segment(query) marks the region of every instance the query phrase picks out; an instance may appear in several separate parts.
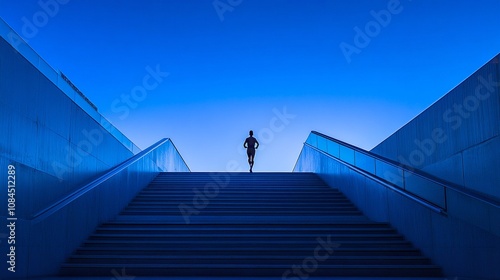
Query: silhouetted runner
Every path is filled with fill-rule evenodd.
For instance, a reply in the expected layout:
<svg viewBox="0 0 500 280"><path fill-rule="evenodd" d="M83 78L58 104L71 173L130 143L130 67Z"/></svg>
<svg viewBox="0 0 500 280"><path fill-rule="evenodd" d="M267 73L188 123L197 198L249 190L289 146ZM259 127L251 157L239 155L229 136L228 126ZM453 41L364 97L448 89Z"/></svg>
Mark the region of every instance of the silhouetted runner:
<svg viewBox="0 0 500 280"><path fill-rule="evenodd" d="M244 143L244 147L247 148L248 162L250 166L250 171L252 174L253 163L254 165L255 150L259 147L259 143L258 142L253 136L253 132L251 129L249 132L250 137L246 138L246 139Z"/></svg>

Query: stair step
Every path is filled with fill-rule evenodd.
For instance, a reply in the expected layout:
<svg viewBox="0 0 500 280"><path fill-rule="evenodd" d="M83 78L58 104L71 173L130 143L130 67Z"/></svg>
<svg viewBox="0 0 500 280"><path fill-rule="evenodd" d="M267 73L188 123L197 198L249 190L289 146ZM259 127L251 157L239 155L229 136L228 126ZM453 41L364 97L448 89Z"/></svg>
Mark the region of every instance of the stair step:
<svg viewBox="0 0 500 280"><path fill-rule="evenodd" d="M303 234L291 233L261 233L255 234L241 233L231 234L227 233L205 234L196 234L192 233L178 234L144 233L110 234L112 233L102 234L95 233L90 236L91 239L96 238L121 238L119 239L128 238L162 238L169 239L176 238L180 239L195 238L220 239L226 240L233 239L243 239L247 240L256 239L269 239L278 238L282 240L285 239L302 239L311 238L315 239L319 236L316 234L309 234L301 233ZM328 234L328 237L332 239L344 239L348 238L357 239L364 239L368 240L373 238L380 239L402 239L402 236L397 234L375 234L363 233L361 234Z"/></svg>
<svg viewBox="0 0 500 280"><path fill-rule="evenodd" d="M257 223L241 223L225 224L215 223L198 225L200 224L193 224L187 225L183 223L179 224L166 223L162 222L157 223L157 221L153 222L141 220L134 221L128 220L126 221L114 220L100 226L103 227L134 227L139 226L144 227L148 226L155 227L161 226L167 228L173 228L184 229L188 228L199 229L241 229L239 228L248 229L248 228L255 229L284 229L282 230L291 229L323 229L328 230L349 228L352 229L370 229L374 228L383 229L388 229L395 230L386 223L378 223L366 220L361 222L359 221L344 221L340 223L316 224L306 224L302 223L298 224L286 223L281 224Z"/></svg>
<svg viewBox="0 0 500 280"><path fill-rule="evenodd" d="M287 265L285 264L293 265L301 262L311 255L284 256L268 255L229 255L211 255L197 256L199 255L183 256L174 255L168 256L128 255L94 255L76 256L69 259L67 263L95 264L95 263L118 264L167 264L171 265L194 264L220 265L241 264L251 263L255 265ZM326 259L322 260L322 265L353 265L361 263L365 265L430 265L429 259L419 256L373 256L369 257L365 256L333 256L326 255Z"/></svg>
<svg viewBox="0 0 500 280"><path fill-rule="evenodd" d="M369 221L364 215L347 215L325 216L304 215L290 216L279 216L271 215L267 216L263 215L259 216L214 216L193 215L189 216L189 222L186 222L185 218L178 213L174 215L169 216L165 215L145 215L120 215L116 217L114 221L119 222L125 222L151 224L170 224L174 225L187 224L197 224L201 225L208 224L213 224L215 220L219 225L228 225L238 223L245 223L254 225L259 223L264 224L274 223L275 224L288 224L291 222L299 222L305 225L331 224L337 222L341 222L343 223L348 221L361 222Z"/></svg>
<svg viewBox="0 0 500 280"><path fill-rule="evenodd" d="M267 209L240 209L236 210L226 209L222 209L218 210L207 207L206 209L199 210L200 214L206 215L210 214L216 216L221 214L228 215L240 215L244 216L253 215L294 216L299 215L307 215L311 214L318 215L339 215L352 214L354 215L362 213L359 210L347 209L330 210L326 211L321 211L318 209L310 209L312 210L304 209L283 210ZM179 209L167 209L163 210L159 209L127 209L121 213L135 213L138 215L148 215L156 213L164 215L180 215L181 213Z"/></svg>
<svg viewBox="0 0 500 280"><path fill-rule="evenodd" d="M312 229L308 230L307 228L299 229L295 228L277 229L254 229L250 228L238 229L229 228L223 229L199 229L188 228L190 229L174 228L167 229L159 227L157 228L152 227L130 228L132 227L124 228L101 228L96 229L96 233L105 234L126 234L131 233L154 234L164 235L179 234L190 234L207 235L227 233L234 234L264 234L268 233L279 234L298 234L307 233L315 236L331 234L342 234L357 235L369 233L374 234L393 234L397 232L392 229L326 229Z"/></svg>
<svg viewBox="0 0 500 280"><path fill-rule="evenodd" d="M324 207L345 207L343 206L351 207L354 205L350 202L346 200L344 201L340 201L333 203L331 201L325 202L317 202L314 204L301 202L301 203L290 202L282 201L275 201L272 205L266 207L270 208L275 207L303 207L307 206ZM159 202L151 201L133 201L127 206L148 206L152 207L161 206L178 206L179 202L169 200ZM242 202L238 202L216 201L218 206L236 207L234 208L250 206L265 207L265 205L258 204L252 201ZM192 203L192 199L190 202Z"/></svg>
<svg viewBox="0 0 500 280"><path fill-rule="evenodd" d="M231 195L219 194L214 197L205 196L207 199L214 200L245 201L246 200L254 201L255 200L272 201L276 200L289 201L295 201L304 203L308 203L332 201L337 202L344 201L348 201L345 197L330 195L293 195L289 194L285 195L251 195L247 194ZM152 198L156 199L179 200L186 199L191 200L198 195L193 193L175 194L155 194L141 193L135 199L148 199Z"/></svg>
<svg viewBox="0 0 500 280"><path fill-rule="evenodd" d="M194 277L218 276L219 277L234 277L235 275L239 277L281 277L285 275L293 276L293 267L284 265L261 265L245 264L223 265L199 264L178 264L172 265L164 264L158 265L136 264L120 264L66 264L62 266L62 275L71 275L76 272L80 276L110 275L110 271L126 271L127 275L142 276L146 276L165 275L181 277L187 276ZM439 267L431 265L322 265L313 272L314 277L327 276L348 276L357 275L357 277L401 277L405 276L416 277L435 277L441 273ZM66 271L66 269L71 269L74 271Z"/></svg>
<svg viewBox="0 0 500 280"><path fill-rule="evenodd" d="M98 227L67 261L61 268L60 274L66 276L92 276L113 277L112 271L126 271L127 275L154 277L166 276L175 277L273 277L283 279L302 279L294 272L293 267L314 267L314 277L416 277L441 277L441 270L393 228L388 224L371 221L337 189L330 188L314 173L160 173L149 186L143 189L118 216Z"/></svg>
<svg viewBox="0 0 500 280"><path fill-rule="evenodd" d="M193 199L185 199L183 200L170 200L169 202L165 203L160 200L140 201L132 201L125 210L131 207L148 207L152 208L157 207L169 207L177 208L182 205L194 207L214 207L229 208L237 210L238 209L254 208L275 209L324 209L325 207L331 209L359 209L351 204L343 202L339 203L328 201L324 203L318 203L318 205L305 204L301 205L296 205L291 201L277 201L277 205L266 207L261 205L269 202L258 200L230 201L208 200L205 202L199 201L193 202ZM327 204L331 204L329 208Z"/></svg>
<svg viewBox="0 0 500 280"><path fill-rule="evenodd" d="M93 247L103 247L101 248L117 247L126 248L142 246L144 248L165 248L169 249L174 248L188 248L192 247L205 248L224 249L230 247L236 247L242 249L250 248L254 246L264 248L285 248L289 247L314 249L318 245L315 239L308 241L304 240L299 242L296 240L285 241L281 240L276 241L256 240L242 242L232 240L220 241L215 244L208 243L203 240L173 240L171 241L159 240L88 240L84 242L84 246ZM402 240L342 240L340 243L342 247L347 248L410 248L413 246L409 242Z"/></svg>
<svg viewBox="0 0 500 280"><path fill-rule="evenodd" d="M93 247L81 247L77 249L78 256L85 255L93 255L100 254L109 255L113 254L122 255L131 255L146 254L149 256L157 255L166 256L176 255L177 256L190 256L197 255L201 256L208 255L229 255L233 256L246 255L264 255L268 256L275 255L281 256L282 255L292 256L297 255L309 255L313 252L311 247L303 248L288 247L278 248L259 247L255 247L237 248L231 247L223 249L209 248L182 248L178 249L172 248L167 248L163 249L157 248L150 248L130 247L126 248L118 247L109 248ZM335 247L334 255L339 257L346 256L366 257L371 256L375 256L379 257L384 256L421 256L420 251L410 247L406 248L348 248L344 246Z"/></svg>

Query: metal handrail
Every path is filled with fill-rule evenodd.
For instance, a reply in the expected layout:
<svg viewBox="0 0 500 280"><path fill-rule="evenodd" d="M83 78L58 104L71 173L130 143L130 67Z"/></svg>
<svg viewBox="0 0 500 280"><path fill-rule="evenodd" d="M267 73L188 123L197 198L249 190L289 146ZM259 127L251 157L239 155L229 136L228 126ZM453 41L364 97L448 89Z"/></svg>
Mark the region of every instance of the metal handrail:
<svg viewBox="0 0 500 280"><path fill-rule="evenodd" d="M159 141L148 148L133 156L122 163L116 166L104 174L95 179L81 187L76 190L70 194L64 197L42 210L34 214L31 218L31 220L38 221L43 219L51 215L59 210L63 208L83 195L103 183L130 166L150 153L158 147L167 142L171 140L168 138L164 138Z"/></svg>
<svg viewBox="0 0 500 280"><path fill-rule="evenodd" d="M394 191L395 191L404 196L425 206L438 213L446 214L446 210L433 204L422 198L403 190L371 173L337 158L333 155L329 154L322 150L307 143L304 143L304 145L309 147L338 162L345 165L351 169L377 182Z"/></svg>
<svg viewBox="0 0 500 280"><path fill-rule="evenodd" d="M435 184L442 186L445 190L446 195L448 189L458 192L469 197L498 208L500 208L500 202L494 199L466 190L459 186L450 182L445 181L429 174L424 173L421 171L397 162L391 160L347 143L329 136L316 131L311 131L311 133L329 140L358 152L387 164L394 167L417 176ZM329 153L324 153L326 154L331 156ZM445 203L447 203L445 195ZM345 162L341 160L343 162L350 165L350 164ZM318 147L317 149L321 151ZM312 147L314 146L308 145ZM334 156L331 157L335 158Z"/></svg>
<svg viewBox="0 0 500 280"><path fill-rule="evenodd" d="M370 157L375 158L387 164L418 176L433 183L446 187L448 186L448 182L443 182L437 178L433 178L430 174L422 174L413 168L378 155L374 153L365 150L342 141L323 134L316 131L310 132L319 136L335 142L342 145L364 154Z"/></svg>

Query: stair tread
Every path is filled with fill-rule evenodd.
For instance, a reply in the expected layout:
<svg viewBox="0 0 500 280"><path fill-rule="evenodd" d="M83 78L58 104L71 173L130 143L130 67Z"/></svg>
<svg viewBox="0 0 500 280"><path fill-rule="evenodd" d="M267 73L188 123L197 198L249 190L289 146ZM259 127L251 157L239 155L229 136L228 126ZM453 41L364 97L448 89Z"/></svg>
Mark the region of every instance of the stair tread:
<svg viewBox="0 0 500 280"><path fill-rule="evenodd" d="M268 268L289 269L291 267L287 264L283 265L264 265L260 264L257 266L250 264L198 264L176 264L172 265L168 264L133 264L123 263L121 264L112 264L112 266L127 267L137 267L152 268L156 267L163 268L235 268L251 268L253 269ZM326 264L321 266L321 268L326 269L342 269L359 268L378 269L397 268L399 269L410 268L414 269L439 268L439 266L431 264L426 265L418 264L413 265L411 264L385 265L366 265L362 264L354 265L330 265ZM67 263L62 265L65 267L108 267L109 264L100 263L96 264L67 264Z"/></svg>
<svg viewBox="0 0 500 280"><path fill-rule="evenodd" d="M255 240L244 242L242 245L258 244L285 245L292 245L297 246L303 244L310 244L317 245L317 242L314 240L302 240L302 242L297 242L297 240L288 240L290 241L281 240L275 241L277 240L261 240L257 241ZM179 245L185 243L194 245L207 244L207 242L202 240L200 241L194 240L184 241L174 240L170 241L150 240L134 240L133 243L130 241L124 244L134 245L133 244L168 244ZM347 241L343 240L342 244L346 246L350 244L409 244L409 241L399 240L371 240L367 241L359 240L351 240ZM94 240L90 239L86 241L85 240L85 244L103 244L101 243L110 244L117 244L127 242L123 240ZM224 240L217 243L218 245L223 244L241 244L241 241ZM214 244L210 244L210 246L214 246Z"/></svg>
<svg viewBox="0 0 500 280"><path fill-rule="evenodd" d="M408 276L441 277L441 269L435 265L399 233L387 223L371 221L340 191L329 186L314 173L178 173L161 173L135 197L119 215L98 227L76 250L61 267L61 275L108 276L113 269L127 269L130 275L153 276L203 277L209 275L222 277L281 276L288 270L314 255L316 249L327 240L331 246L332 251L324 261L319 262L316 271L318 276L372 276L383 277Z"/></svg>
<svg viewBox="0 0 500 280"><path fill-rule="evenodd" d="M274 248L253 246L251 247L230 247L221 249L207 248L202 247L194 248L187 247L185 248L168 248L167 250L159 248L150 248L128 247L127 248L121 247L114 247L113 250L121 251L160 252L179 252L186 253L190 251L194 251L199 253L208 252L210 253L215 252L225 252L238 253L259 252L257 253L266 252L266 253L273 252L275 253L280 252L303 252L311 253L310 252L311 247L294 248L290 247ZM372 253L376 252L381 253L401 253L405 252L418 253L421 251L412 247L401 247L397 248L391 247L356 247L340 246L335 249L335 252L339 253L344 252L358 252L359 254L366 253ZM76 251L109 251L109 249L98 247L79 247Z"/></svg>
<svg viewBox="0 0 500 280"><path fill-rule="evenodd" d="M306 254L294 256L282 255L226 255L205 255L201 256L195 255L178 255L160 256L138 255L120 255L116 254L114 255L84 255L72 256L73 259L77 258L86 259L104 259L108 258L119 259L133 259L137 258L146 259L186 259L190 260L197 259L227 259L228 257L246 260L251 259L285 259L302 260L305 258L310 257L310 254ZM338 256L332 255L327 257L330 259L347 259L356 260L389 259L398 260L402 259L411 260L426 260L427 258L420 256Z"/></svg>
<svg viewBox="0 0 500 280"><path fill-rule="evenodd" d="M177 238L190 238L194 237L199 238L210 238L214 237L219 238L229 238L233 237L246 238L271 238L275 237L284 238L316 238L319 236L316 234L306 234L282 233L250 234L230 234L226 233L208 234L176 234L132 233L122 233L118 234L110 233L94 233L89 237L121 237L119 238L128 237L154 237ZM401 238L402 236L398 234L388 234L383 233L379 234L355 234L357 235L349 234L327 234L333 238L347 237L360 238L369 238L373 237L380 238L388 237L395 238Z"/></svg>

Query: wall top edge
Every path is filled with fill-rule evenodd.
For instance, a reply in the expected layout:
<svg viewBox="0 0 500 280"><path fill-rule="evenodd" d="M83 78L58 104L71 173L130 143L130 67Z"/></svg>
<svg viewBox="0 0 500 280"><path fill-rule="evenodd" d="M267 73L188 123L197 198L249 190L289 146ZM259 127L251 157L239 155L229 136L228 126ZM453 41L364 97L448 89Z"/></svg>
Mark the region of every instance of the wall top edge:
<svg viewBox="0 0 500 280"><path fill-rule="evenodd" d="M379 143L373 147L370 151L374 151L383 143L389 139L401 130L417 119L423 114L439 102L449 94L453 92L465 82L472 77L478 73L482 69L490 64L494 64L499 65L500 63L500 52L493 57L473 72L451 89L416 115L397 129L387 137ZM498 68L497 67L497 71L500 71Z"/></svg>
<svg viewBox="0 0 500 280"><path fill-rule="evenodd" d="M140 153L141 149L137 146L127 137L113 125L102 115L99 112L97 107L79 90L73 84L62 72L56 70L45 61L29 44L0 17L0 37L6 41L9 45L29 62L80 108L112 135L124 146L134 154Z"/></svg>

